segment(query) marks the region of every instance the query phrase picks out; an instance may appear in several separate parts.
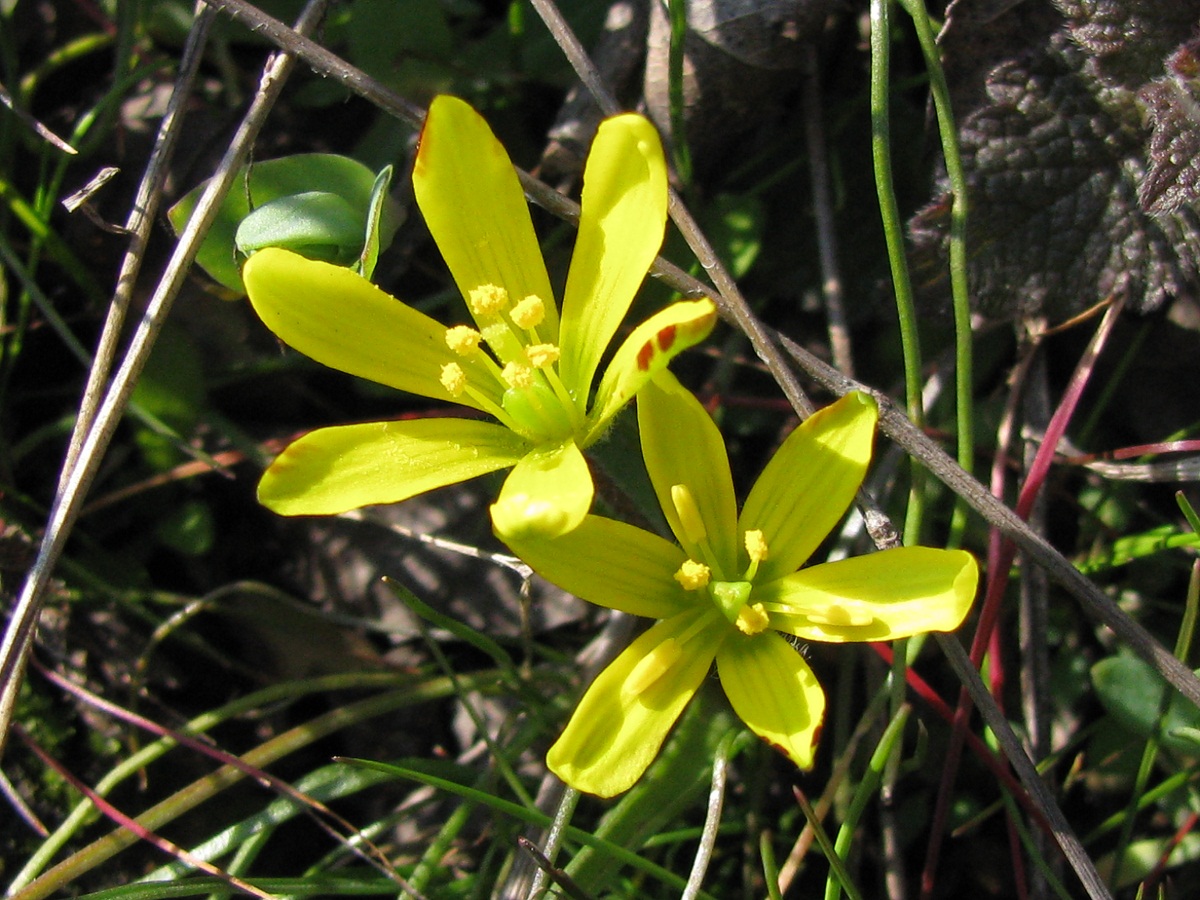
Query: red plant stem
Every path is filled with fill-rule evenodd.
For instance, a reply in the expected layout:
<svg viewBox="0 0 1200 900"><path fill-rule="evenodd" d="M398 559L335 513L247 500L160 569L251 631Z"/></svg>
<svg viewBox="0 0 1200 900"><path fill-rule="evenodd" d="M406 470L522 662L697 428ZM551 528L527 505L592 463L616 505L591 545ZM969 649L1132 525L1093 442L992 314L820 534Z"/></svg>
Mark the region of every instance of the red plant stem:
<svg viewBox="0 0 1200 900"><path fill-rule="evenodd" d="M161 738L166 738L207 756L220 763L237 769L264 786L273 789L319 814L314 818L325 831L338 840L346 840L346 834L362 840L370 854L359 853L366 861L394 880L399 878L381 850L362 835L354 826L323 803L298 790L287 782L206 741L164 726L100 697L43 665L35 657L30 660L32 668L52 683L91 706L113 717L142 729ZM348 845L354 847L352 840Z"/></svg>
<svg viewBox="0 0 1200 900"><path fill-rule="evenodd" d="M1064 434L1090 378L1099 355L1108 338L1124 304L1120 298L1111 304L1077 366L1059 404L1046 430L1046 434L1022 485L1015 510L1020 518L1027 519L1054 459L1056 447ZM950 795L956 776L972 704L968 692L964 686L960 691L943 778L934 812L925 866L921 878L921 900L928 900L932 895L935 874L948 816ZM1016 552L1016 545L993 528L989 540L988 582L970 652L972 662L977 668L981 665L986 650L991 644Z"/></svg>
<svg viewBox="0 0 1200 900"><path fill-rule="evenodd" d="M232 887L252 896L272 900L273 895L263 891L210 863L193 855L178 845L139 824L136 820L121 811L87 785L41 747L18 722L13 722L12 731L36 756L85 797L103 814L144 841L155 847L167 855L184 862L191 866L223 880Z"/></svg>
<svg viewBox="0 0 1200 900"><path fill-rule="evenodd" d="M1001 757L977 735L969 731L965 735L965 743L977 757L1009 791L1015 799L1030 815L1035 824L1049 836L1053 833L1050 825ZM906 672L906 682L916 695L946 722L953 723L956 711L913 668L907 667ZM871 643L872 649L890 666L893 656L892 646L884 643Z"/></svg>
<svg viewBox="0 0 1200 900"><path fill-rule="evenodd" d="M1168 864L1170 855L1188 834L1192 831L1200 817L1200 813L1192 812L1187 817L1174 834L1158 860L1154 868L1143 882L1139 891L1139 896L1152 897L1155 893L1154 888L1161 879Z"/></svg>
<svg viewBox="0 0 1200 900"><path fill-rule="evenodd" d="M1061 462L1068 464L1079 465L1097 461L1117 461L1149 455L1158 455L1167 453L1200 451L1200 440L1179 440L1131 446L1113 450L1064 457Z"/></svg>

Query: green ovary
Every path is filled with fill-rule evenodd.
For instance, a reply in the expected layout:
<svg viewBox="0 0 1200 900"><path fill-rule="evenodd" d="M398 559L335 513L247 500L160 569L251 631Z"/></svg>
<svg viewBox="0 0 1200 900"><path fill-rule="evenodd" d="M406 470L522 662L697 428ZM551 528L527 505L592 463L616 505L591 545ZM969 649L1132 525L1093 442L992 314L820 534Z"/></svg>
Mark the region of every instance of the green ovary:
<svg viewBox="0 0 1200 900"><path fill-rule="evenodd" d="M724 615L731 623L735 622L741 609L749 600L752 586L750 582L725 582L717 581L709 584L707 588L711 598Z"/></svg>
<svg viewBox="0 0 1200 900"><path fill-rule="evenodd" d="M502 406L505 411L527 436L541 442L559 442L571 436L574 430L570 413L540 375L535 373L533 383L526 387L506 389L502 399Z"/></svg>
<svg viewBox="0 0 1200 900"><path fill-rule="evenodd" d="M762 604L750 602L752 583L748 581L732 582L718 582L709 583L707 590L714 603L730 623L734 625L743 633L749 635L757 634L765 630L769 625L769 618Z"/></svg>

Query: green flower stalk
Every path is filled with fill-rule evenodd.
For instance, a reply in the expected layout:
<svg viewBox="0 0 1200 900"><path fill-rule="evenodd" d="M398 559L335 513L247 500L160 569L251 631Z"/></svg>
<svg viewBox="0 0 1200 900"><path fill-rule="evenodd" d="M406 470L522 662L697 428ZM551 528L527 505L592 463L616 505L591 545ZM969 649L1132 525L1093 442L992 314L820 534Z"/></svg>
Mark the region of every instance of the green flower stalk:
<svg viewBox="0 0 1200 900"><path fill-rule="evenodd" d="M706 337L716 320L711 300L677 302L632 330L596 382L599 365L661 245L666 222L667 174L659 137L647 120L634 114L613 117L601 124L586 164L578 235L567 279L560 318L525 199L509 157L482 118L462 100L442 95L430 105L412 175L416 200L469 310L471 322L448 327L395 299L352 271L270 247L255 253L244 266L243 277L251 303L266 325L285 343L325 365L405 391L470 407L495 419L438 418L358 424L319 429L290 444L267 470L259 486L259 501L284 515L334 514L367 505L395 502L475 476L512 467L492 511L494 528L502 535L561 535L580 523L590 508L595 489L581 451L601 437L621 408L678 353Z"/></svg>
<svg viewBox="0 0 1200 900"><path fill-rule="evenodd" d="M606 607L658 620L595 679L548 756L548 765L567 785L608 798L631 787L653 760L676 719L715 664L731 706L750 729L803 769L811 767L826 705L823 692L808 664L783 634L812 642L884 641L929 631L951 631L959 626L973 602L979 573L973 557L965 552L909 546L800 569L846 512L867 471L878 413L871 397L854 392L809 418L792 432L759 476L739 515L722 435L697 400L666 371L641 390L637 404L643 452L650 478L677 544L628 524L589 514L575 531L555 539L508 539L509 547L544 577L577 596Z"/></svg>

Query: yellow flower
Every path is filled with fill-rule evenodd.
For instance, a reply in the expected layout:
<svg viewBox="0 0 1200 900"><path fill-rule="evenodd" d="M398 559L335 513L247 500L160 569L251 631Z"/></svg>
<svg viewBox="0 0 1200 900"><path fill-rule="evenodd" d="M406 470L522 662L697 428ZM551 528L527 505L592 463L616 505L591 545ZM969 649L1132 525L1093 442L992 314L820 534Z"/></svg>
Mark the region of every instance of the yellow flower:
<svg viewBox="0 0 1200 900"><path fill-rule="evenodd" d="M977 565L969 553L919 547L895 549L800 569L849 507L869 464L878 409L869 396L855 392L814 415L793 431L759 476L739 515L723 439L703 407L666 371L639 392L638 413L645 462L662 509L679 544L621 522L589 514L577 529L557 539L508 539L509 547L544 577L580 597L603 606L658 620L594 680L547 759L550 768L570 786L605 797L627 790L646 770L674 723L715 662L729 702L748 727L802 768L811 767L824 713L824 693L804 659L779 632L812 642L878 641L958 628L976 595Z"/></svg>
<svg viewBox="0 0 1200 900"><path fill-rule="evenodd" d="M659 138L643 117L623 114L602 122L586 165L578 236L567 280L560 319L522 190L508 156L481 117L461 100L443 95L431 104L414 167L413 184L418 205L464 299L474 325L445 326L393 298L348 269L308 260L282 249L262 249L247 261L242 275L253 307L270 329L286 343L327 366L426 397L457 402L493 416L498 422L451 418L372 423L319 429L294 442L267 470L258 489L261 502L282 515L331 514L371 504L394 502L487 472L513 467L492 510L498 532L557 534L578 525L591 506L594 485L580 451L596 441L641 386L679 352L705 338L715 321L715 307L708 299L675 303L632 330L597 381L598 366L662 243L666 219L667 177Z"/></svg>

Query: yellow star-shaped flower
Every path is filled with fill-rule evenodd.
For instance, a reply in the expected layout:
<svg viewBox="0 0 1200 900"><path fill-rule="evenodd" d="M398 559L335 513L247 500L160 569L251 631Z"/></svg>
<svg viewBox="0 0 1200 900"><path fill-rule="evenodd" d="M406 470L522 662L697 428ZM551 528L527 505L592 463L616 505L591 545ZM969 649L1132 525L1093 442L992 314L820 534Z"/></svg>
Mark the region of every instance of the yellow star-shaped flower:
<svg viewBox="0 0 1200 900"><path fill-rule="evenodd" d="M484 473L513 467L492 510L495 528L502 534L561 534L578 525L590 508L594 487L581 451L596 441L635 392L678 353L705 338L715 322L715 307L708 299L675 303L632 330L597 380L599 364L661 245L666 221L667 175L659 137L647 120L637 115L620 115L602 122L586 164L578 235L559 316L522 189L507 154L482 118L463 101L444 95L431 103L412 175L417 202L463 296L472 322L447 327L392 297L348 269L306 259L282 249L259 250L245 265L243 277L252 306L271 330L287 344L328 366L412 393L470 406L497 421L445 417L321 428L292 443L268 469L258 487L261 502L285 515L338 513L366 505L394 502Z"/></svg>
<svg viewBox="0 0 1200 900"><path fill-rule="evenodd" d="M967 552L913 547L801 568L846 512L867 470L878 413L872 398L855 392L812 416L792 432L758 478L739 514L723 438L701 404L666 371L638 393L638 412L644 458L654 488L677 544L625 523L589 514L575 531L555 539L528 537L507 540L512 550L547 579L590 602L658 620L593 681L546 761L568 785L602 796L613 796L634 784L654 758L672 726L715 662L730 704L749 728L802 768L811 767L824 713L824 694L808 664L781 633L813 642L880 641L958 628L974 598L978 576L976 562Z"/></svg>

